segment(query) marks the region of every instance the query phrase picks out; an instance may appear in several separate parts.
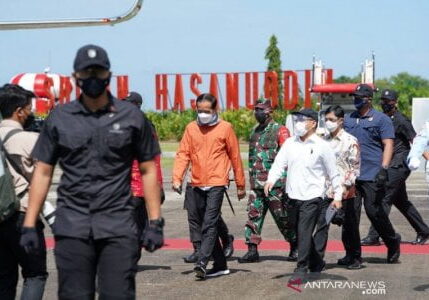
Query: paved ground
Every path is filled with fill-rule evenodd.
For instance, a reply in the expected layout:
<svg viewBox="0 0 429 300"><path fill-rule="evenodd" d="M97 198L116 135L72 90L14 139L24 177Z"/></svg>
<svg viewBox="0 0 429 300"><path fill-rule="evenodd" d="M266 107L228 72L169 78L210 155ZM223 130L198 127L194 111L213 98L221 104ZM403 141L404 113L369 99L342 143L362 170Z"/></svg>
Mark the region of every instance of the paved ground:
<svg viewBox="0 0 429 300"><path fill-rule="evenodd" d="M195 280L191 265L183 262L182 257L190 252L190 245L186 241L188 237L188 231L185 212L183 208L183 198L173 193L167 185L167 200L163 207L163 213L166 220L165 235L169 246L152 254L145 252L139 264L139 271L137 277L137 289L138 299L298 299L373 299L377 297L389 299L429 299L429 246L411 246L404 243L403 250L408 253L401 255L401 264L389 265L385 264L386 250L385 246L364 248L365 269L355 271L351 271L335 265L336 260L344 255L339 247L340 231L337 226L331 227L329 252L326 254L327 270L318 278L306 285L287 287L287 281L296 264L285 261L287 244L279 242L282 238L269 215L263 229L264 247L269 250L261 250L262 262L254 264L237 264L237 257L244 254L243 227L246 217L245 207L246 201L238 202L236 196L232 197L237 215L233 216L226 202L224 203L223 214L232 234L236 237L236 250L229 264L231 271L230 275L202 282ZM428 188L421 173L415 173L409 180L409 192L411 199L425 219L429 222ZM415 233L404 218L397 210L393 209L391 214L394 226L406 242L415 239ZM45 295L47 299L56 299L56 273L52 250L48 251L48 266L50 274ZM369 224L363 212L361 226L361 234L366 234ZM49 196L49 201L53 201L55 197L54 187ZM165 173L165 182L171 182L170 174ZM58 173L53 183L58 183ZM232 196L236 190L230 190Z"/></svg>

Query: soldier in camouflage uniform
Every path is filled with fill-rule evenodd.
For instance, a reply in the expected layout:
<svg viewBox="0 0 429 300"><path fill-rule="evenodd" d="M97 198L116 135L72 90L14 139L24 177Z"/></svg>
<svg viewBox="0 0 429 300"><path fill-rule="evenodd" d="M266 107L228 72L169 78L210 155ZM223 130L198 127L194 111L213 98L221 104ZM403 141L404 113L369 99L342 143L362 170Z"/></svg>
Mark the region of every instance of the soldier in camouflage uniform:
<svg viewBox="0 0 429 300"><path fill-rule="evenodd" d="M290 242L291 246L291 251L287 259L294 262L297 258L295 228L290 228L285 207L285 198L286 170L281 178L276 183L271 192L269 198L264 195L264 185L267 179L270 168L282 144L290 135L286 127L275 122L272 118L273 111L270 100L260 99L255 106L255 117L259 124L252 130L249 146L249 170L251 189L248 202L248 220L245 226L245 238L248 245L248 252L242 257L237 260L241 263L259 262L259 255L257 250L257 246L261 241L261 233L266 213L270 211L279 229L286 240Z"/></svg>

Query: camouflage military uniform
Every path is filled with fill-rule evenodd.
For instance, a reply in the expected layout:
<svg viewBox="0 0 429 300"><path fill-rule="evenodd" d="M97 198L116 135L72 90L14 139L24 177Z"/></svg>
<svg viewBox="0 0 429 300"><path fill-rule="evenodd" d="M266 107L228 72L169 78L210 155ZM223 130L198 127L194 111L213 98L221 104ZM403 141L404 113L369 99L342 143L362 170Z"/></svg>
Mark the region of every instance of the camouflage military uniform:
<svg viewBox="0 0 429 300"><path fill-rule="evenodd" d="M289 135L288 129L271 120L265 127L257 126L253 129L250 140L249 147L249 171L251 188L252 190L249 196L247 209L248 213L248 220L245 226L245 233L246 243L258 245L261 241L261 233L266 213L269 209L279 229L286 240L290 242L295 239L295 231L289 226L284 200L286 176L286 170L282 176L275 184L271 192L269 198L265 196L263 188L268 176L268 173L281 146L284 141Z"/></svg>

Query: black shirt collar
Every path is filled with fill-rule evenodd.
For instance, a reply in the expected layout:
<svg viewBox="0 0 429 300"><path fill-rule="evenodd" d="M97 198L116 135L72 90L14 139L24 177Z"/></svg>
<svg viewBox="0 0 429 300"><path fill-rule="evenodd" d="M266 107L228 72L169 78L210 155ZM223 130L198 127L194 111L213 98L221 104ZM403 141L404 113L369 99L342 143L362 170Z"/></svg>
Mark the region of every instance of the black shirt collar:
<svg viewBox="0 0 429 300"><path fill-rule="evenodd" d="M83 103L82 99L82 95L77 99L68 105L66 109L70 112L75 114L79 113L88 114L99 114L115 112L117 111L117 109L114 102L115 98L109 91L108 93L108 102L105 106L94 112L90 111Z"/></svg>

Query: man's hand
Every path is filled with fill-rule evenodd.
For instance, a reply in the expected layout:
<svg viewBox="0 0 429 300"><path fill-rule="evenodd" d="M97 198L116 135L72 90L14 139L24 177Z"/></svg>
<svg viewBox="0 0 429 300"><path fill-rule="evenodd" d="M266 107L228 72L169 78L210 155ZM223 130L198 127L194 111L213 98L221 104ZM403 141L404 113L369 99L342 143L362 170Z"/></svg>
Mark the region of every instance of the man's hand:
<svg viewBox="0 0 429 300"><path fill-rule="evenodd" d="M237 188L237 194L238 200L239 200L243 199L246 195L246 192L244 188Z"/></svg>
<svg viewBox="0 0 429 300"><path fill-rule="evenodd" d="M142 246L149 252L153 252L158 249L162 247L164 244L163 231L164 221L163 217L159 219L149 221L149 224L145 230L143 231L141 239L142 241Z"/></svg>
<svg viewBox="0 0 429 300"><path fill-rule="evenodd" d="M272 189L274 185L274 183L266 182L264 186L264 192L267 197L269 196L269 193Z"/></svg>
<svg viewBox="0 0 429 300"><path fill-rule="evenodd" d="M408 168L412 171L414 171L418 169L420 165L420 159L419 159L415 157L411 157L408 161Z"/></svg>
<svg viewBox="0 0 429 300"><path fill-rule="evenodd" d="M23 247L26 253L31 255L37 253L41 248L41 242L38 234L35 227L22 227L21 229L20 246Z"/></svg>
<svg viewBox="0 0 429 300"><path fill-rule="evenodd" d="M182 187L181 183L175 182L172 187L173 191L177 192L180 196L182 193Z"/></svg>
<svg viewBox="0 0 429 300"><path fill-rule="evenodd" d="M331 206L332 206L338 210L339 209L342 207L342 201L340 200L335 200L331 202Z"/></svg>
<svg viewBox="0 0 429 300"><path fill-rule="evenodd" d="M380 187L385 185L388 180L388 176L387 169L386 169L382 167L376 176L375 181L377 185L378 186Z"/></svg>

